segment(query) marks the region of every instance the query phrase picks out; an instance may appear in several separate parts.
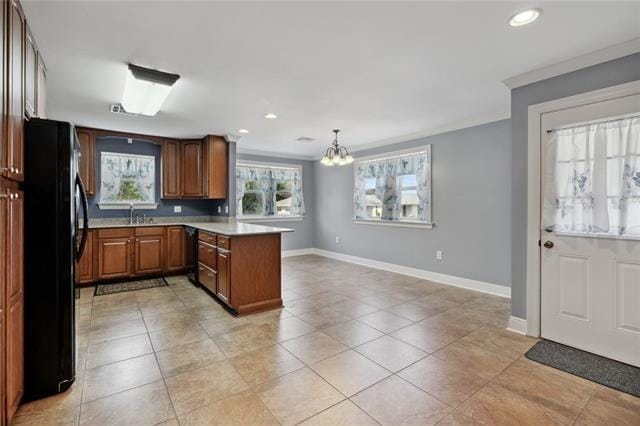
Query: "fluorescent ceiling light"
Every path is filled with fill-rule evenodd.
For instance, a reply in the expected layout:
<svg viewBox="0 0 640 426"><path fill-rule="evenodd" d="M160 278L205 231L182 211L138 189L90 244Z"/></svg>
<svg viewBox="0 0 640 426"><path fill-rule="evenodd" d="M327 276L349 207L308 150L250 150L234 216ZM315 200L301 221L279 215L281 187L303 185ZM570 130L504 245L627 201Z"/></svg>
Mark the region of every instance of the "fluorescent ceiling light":
<svg viewBox="0 0 640 426"><path fill-rule="evenodd" d="M517 27L529 24L535 21L539 17L542 12L542 9L528 9L518 13L514 15L510 18L509 23L512 27Z"/></svg>
<svg viewBox="0 0 640 426"><path fill-rule="evenodd" d="M276 114L272 113L268 113L266 114L265 114L264 118L274 120L272 119L276 119L279 117Z"/></svg>
<svg viewBox="0 0 640 426"><path fill-rule="evenodd" d="M172 74L146 68L131 64L129 64L127 76L123 95L121 103L126 112L136 114L151 116L155 116L158 112L169 94L173 86L180 76L176 74Z"/></svg>
<svg viewBox="0 0 640 426"><path fill-rule="evenodd" d="M245 129L240 129L239 128L238 133L244 134L248 134L249 132L249 130Z"/></svg>

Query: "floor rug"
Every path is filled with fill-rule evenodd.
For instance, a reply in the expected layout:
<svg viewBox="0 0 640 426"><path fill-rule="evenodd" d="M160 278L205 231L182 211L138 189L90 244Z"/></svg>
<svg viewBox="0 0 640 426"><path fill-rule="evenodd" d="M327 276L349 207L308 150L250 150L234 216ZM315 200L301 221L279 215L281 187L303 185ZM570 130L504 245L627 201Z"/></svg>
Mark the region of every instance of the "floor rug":
<svg viewBox="0 0 640 426"><path fill-rule="evenodd" d="M96 286L95 295L96 296L118 293L123 292L139 290L157 287L166 286L168 285L164 278L155 278L151 279L105 284L100 284Z"/></svg>
<svg viewBox="0 0 640 426"><path fill-rule="evenodd" d="M546 340L540 340L524 355L529 359L575 375L634 396L640 397L640 368L554 342Z"/></svg>

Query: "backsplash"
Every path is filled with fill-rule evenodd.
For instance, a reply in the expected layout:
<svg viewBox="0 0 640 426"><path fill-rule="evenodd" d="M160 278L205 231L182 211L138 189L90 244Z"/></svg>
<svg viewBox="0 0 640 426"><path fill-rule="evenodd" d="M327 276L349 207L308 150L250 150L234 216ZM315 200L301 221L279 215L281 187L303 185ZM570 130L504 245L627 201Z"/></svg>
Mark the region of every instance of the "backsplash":
<svg viewBox="0 0 640 426"><path fill-rule="evenodd" d="M98 205L100 198L100 181L101 167L100 160L102 152L111 152L155 156L156 189L156 201L158 205L156 209L144 209L136 210L136 214L141 215L145 214L149 217L172 217L181 220L185 217L220 216L227 216L225 212L226 200L180 199L161 199L161 168L160 159L161 147L153 142L135 139L129 144L126 138L116 137L101 137L96 140L95 170L96 176L96 194L94 198L89 199L89 218L128 218L129 210L101 210ZM181 206L181 213L174 213L174 206ZM217 213L220 206L221 213Z"/></svg>

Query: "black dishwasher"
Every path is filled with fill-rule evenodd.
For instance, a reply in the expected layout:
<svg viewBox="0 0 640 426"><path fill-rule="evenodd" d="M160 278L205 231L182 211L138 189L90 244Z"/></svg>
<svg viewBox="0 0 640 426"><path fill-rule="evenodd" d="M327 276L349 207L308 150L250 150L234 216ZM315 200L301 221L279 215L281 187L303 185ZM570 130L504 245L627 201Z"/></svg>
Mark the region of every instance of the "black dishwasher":
<svg viewBox="0 0 640 426"><path fill-rule="evenodd" d="M198 285L197 269L197 245L198 241L197 236L197 229L190 227L185 227L186 241L186 265L187 275L189 279L193 284Z"/></svg>

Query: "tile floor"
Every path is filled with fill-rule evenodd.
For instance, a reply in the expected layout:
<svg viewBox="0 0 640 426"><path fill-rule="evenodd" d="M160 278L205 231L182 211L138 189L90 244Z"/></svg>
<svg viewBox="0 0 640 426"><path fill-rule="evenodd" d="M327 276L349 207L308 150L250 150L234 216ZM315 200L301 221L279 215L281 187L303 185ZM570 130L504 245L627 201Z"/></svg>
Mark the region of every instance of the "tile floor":
<svg viewBox="0 0 640 426"><path fill-rule="evenodd" d="M505 331L510 309L509 300L315 256L303 256L283 259L283 293L286 309L240 318L231 317L216 302L182 277L168 278L170 286L93 298L93 288L83 289L77 304L78 368L76 384L64 394L22 405L13 424L74 424L117 425L268 424L351 425L386 424L585 424L640 425L640 400L527 360L522 356L536 340Z"/></svg>

